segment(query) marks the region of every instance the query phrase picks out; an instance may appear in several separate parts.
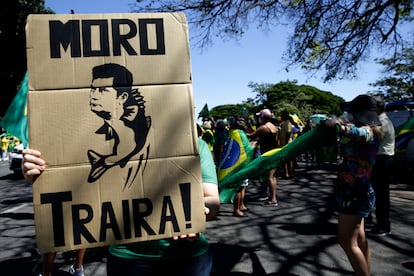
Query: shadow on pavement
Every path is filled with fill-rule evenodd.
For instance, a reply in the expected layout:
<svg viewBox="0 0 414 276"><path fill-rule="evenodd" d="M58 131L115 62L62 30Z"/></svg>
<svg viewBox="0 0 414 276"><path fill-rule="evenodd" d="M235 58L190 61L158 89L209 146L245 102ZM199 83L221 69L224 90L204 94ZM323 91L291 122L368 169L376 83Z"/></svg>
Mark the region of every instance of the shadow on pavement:
<svg viewBox="0 0 414 276"><path fill-rule="evenodd" d="M32 250L30 253L31 255L27 257L20 257L20 258L4 260L0 262L0 271L9 273L7 274L9 275L36 275L40 272L38 268L40 269L38 264L39 264L40 255L39 254L36 250Z"/></svg>
<svg viewBox="0 0 414 276"><path fill-rule="evenodd" d="M16 220L34 220L34 214L32 213L2 213L1 212L0 217L5 217L10 218Z"/></svg>
<svg viewBox="0 0 414 276"><path fill-rule="evenodd" d="M297 234L304 235L331 235L335 236L337 231L337 224L331 223L293 223L291 224L287 224L280 227L280 229L291 231L295 231Z"/></svg>
<svg viewBox="0 0 414 276"><path fill-rule="evenodd" d="M0 271L9 273L5 275L19 275L23 276L36 275L36 276L40 274L42 270L42 265L43 259L39 252L35 248L29 252L31 256L4 260L0 262ZM53 276L67 276L71 275L69 272L59 269L64 265L68 266L74 262L75 256L75 251L70 251L66 252L63 252L59 258L58 256L54 265ZM96 262L105 263L104 258L106 258L107 250L106 248L94 248L92 249L88 249L85 255L84 262L85 265Z"/></svg>
<svg viewBox="0 0 414 276"><path fill-rule="evenodd" d="M211 276L232 276L255 275L253 276L270 275L276 276L280 275L291 276L295 276L295 274L287 273L289 274L284 273L282 274L276 273L267 274L262 266L258 257L254 252L254 249L252 249L240 246L216 243L210 245L213 252L213 267L212 271ZM242 261L240 260L247 254L251 261L252 265L252 273L240 272L232 272L233 267L238 263Z"/></svg>
<svg viewBox="0 0 414 276"><path fill-rule="evenodd" d="M404 262L403 261L402 266L414 272L414 261L410 261L406 262Z"/></svg>
<svg viewBox="0 0 414 276"><path fill-rule="evenodd" d="M0 180L19 180L24 178L22 173L15 173L17 174L12 173L11 174L5 175L0 177Z"/></svg>

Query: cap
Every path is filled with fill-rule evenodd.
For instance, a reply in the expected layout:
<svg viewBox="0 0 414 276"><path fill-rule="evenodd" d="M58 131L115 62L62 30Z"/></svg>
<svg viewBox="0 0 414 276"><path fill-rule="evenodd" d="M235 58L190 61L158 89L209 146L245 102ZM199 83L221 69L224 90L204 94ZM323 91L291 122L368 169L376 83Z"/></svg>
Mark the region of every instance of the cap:
<svg viewBox="0 0 414 276"><path fill-rule="evenodd" d="M272 116L272 112L268 109L264 109L260 111L261 112L256 113L256 115L267 118L271 118Z"/></svg>
<svg viewBox="0 0 414 276"><path fill-rule="evenodd" d="M341 108L345 111L347 111L353 114L355 120L364 125L381 125L380 121L377 114L377 101L373 97L366 95L359 95L351 101L341 104Z"/></svg>

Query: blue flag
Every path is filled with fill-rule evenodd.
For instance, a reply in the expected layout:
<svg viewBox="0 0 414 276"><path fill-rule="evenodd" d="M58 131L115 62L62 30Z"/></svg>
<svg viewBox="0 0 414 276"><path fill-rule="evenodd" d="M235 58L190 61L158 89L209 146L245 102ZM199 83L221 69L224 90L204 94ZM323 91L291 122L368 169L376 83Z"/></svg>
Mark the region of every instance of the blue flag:
<svg viewBox="0 0 414 276"><path fill-rule="evenodd" d="M27 147L28 143L28 130L27 107L28 78L28 73L26 72L19 89L15 97L10 105L7 110L3 118L0 122L0 124L7 132L16 137L20 139L24 146Z"/></svg>

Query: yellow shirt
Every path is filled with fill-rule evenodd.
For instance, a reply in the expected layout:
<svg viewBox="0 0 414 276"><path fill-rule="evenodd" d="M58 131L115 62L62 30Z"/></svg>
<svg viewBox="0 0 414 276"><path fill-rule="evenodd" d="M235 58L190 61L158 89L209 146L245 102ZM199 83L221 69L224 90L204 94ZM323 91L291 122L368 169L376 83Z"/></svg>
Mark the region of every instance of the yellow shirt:
<svg viewBox="0 0 414 276"><path fill-rule="evenodd" d="M9 140L5 137L4 136L1 140L1 150L4 151L8 149Z"/></svg>

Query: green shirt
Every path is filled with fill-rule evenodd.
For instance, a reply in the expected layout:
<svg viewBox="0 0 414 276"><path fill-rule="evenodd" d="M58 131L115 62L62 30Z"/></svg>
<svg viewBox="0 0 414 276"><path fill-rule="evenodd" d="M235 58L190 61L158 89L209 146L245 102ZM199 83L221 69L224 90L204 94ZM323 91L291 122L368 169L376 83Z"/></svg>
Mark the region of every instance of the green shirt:
<svg viewBox="0 0 414 276"><path fill-rule="evenodd" d="M109 248L109 253L120 258L133 259L154 260L195 257L204 254L208 249L208 242L203 234L200 234L200 239L196 240L189 240L185 239L181 240L164 239L119 245L111 245ZM214 161L213 161L211 153L206 142L205 143L200 137L198 141L199 145L199 150L201 166L202 178L202 183L211 183L216 184L218 183L217 178Z"/></svg>

